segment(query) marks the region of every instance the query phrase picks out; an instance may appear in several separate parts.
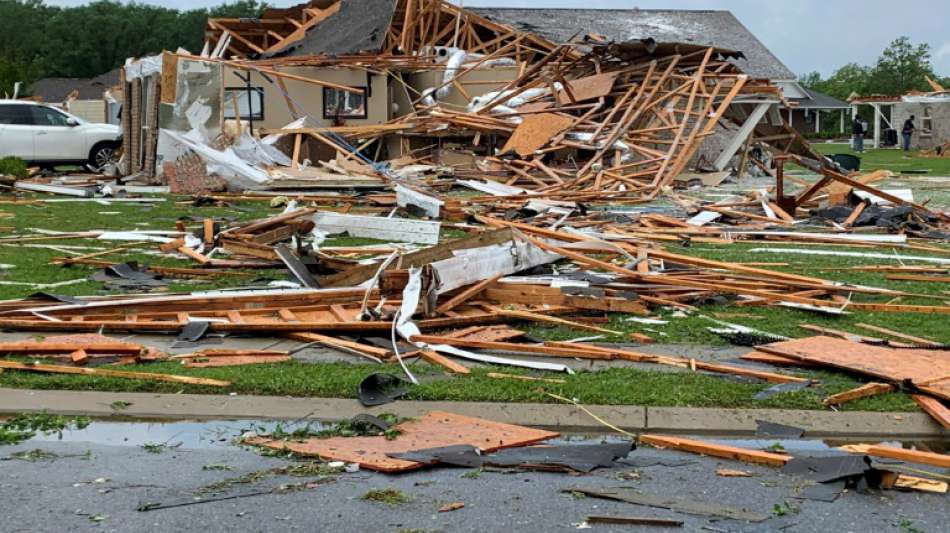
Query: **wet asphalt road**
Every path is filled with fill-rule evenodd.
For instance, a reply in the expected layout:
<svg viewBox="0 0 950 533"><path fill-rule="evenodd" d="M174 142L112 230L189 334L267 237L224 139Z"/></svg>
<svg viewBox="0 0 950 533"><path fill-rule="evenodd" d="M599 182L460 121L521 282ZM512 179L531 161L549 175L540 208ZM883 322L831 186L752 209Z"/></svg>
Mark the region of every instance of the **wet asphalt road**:
<svg viewBox="0 0 950 533"><path fill-rule="evenodd" d="M62 442L53 437L0 448L0 523L4 532L119 531L196 531L209 532L336 531L352 532L481 531L578 531L588 515L655 517L683 520L681 531L898 532L947 532L950 515L947 496L897 491L847 492L831 503L794 498L809 482L771 468L648 448L634 450L629 458L658 458L677 466L634 467L620 463L583 476L555 473L483 471L477 475L470 469L435 468L393 476L364 471L320 476L262 475L267 470L296 464L292 459L265 456L229 442L240 432L241 423L210 423L204 424L95 424L87 432L67 434ZM563 491L574 486L609 488L630 486L642 493L718 504L771 516L767 521L752 524L576 495ZM218 483L213 495L236 496L277 489L272 493L144 512L136 510L145 503L193 502L198 489ZM360 499L371 489L397 488L412 501L392 506ZM661 531L669 528L593 524L591 531ZM794 454L828 454L819 443L804 443ZM53 456L30 461L11 457L37 448ZM752 477L723 477L716 474L717 467L751 472ZM149 451L140 445L147 442L164 442L175 447ZM440 514L440 506L463 501L465 508ZM247 483L220 484L224 480L246 476Z"/></svg>

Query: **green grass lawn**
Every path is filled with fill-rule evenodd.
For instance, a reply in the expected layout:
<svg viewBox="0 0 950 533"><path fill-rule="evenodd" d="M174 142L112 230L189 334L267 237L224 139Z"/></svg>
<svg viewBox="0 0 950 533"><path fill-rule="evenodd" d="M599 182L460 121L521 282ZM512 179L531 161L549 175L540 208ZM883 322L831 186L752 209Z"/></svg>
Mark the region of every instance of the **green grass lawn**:
<svg viewBox="0 0 950 533"><path fill-rule="evenodd" d="M860 382L839 373L796 370L795 374L821 381L820 388L781 394L760 402L752 397L769 384L696 373L667 372L620 368L569 375L547 373L543 376L566 379L566 384L558 384L489 378L487 372L529 375L528 371L512 368L476 368L467 376L446 376L440 369L424 363L415 363L409 367L421 382L404 398L411 400L448 401L558 403L543 391L572 398L586 404L745 408L823 409L821 398L859 386ZM401 373L398 365L292 362L264 365L199 369L189 369L175 362L121 366L122 370L168 373L225 380L233 383L229 388L197 386L129 379L30 373L19 371L7 371L0 374L0 387L137 392L225 394L229 393L309 397L355 398L359 382L373 372ZM916 411L916 406L906 395L893 393L846 403L843 409L866 411Z"/></svg>
<svg viewBox="0 0 950 533"><path fill-rule="evenodd" d="M869 142L865 144L866 149L864 153L852 152L850 144L828 143L816 143L811 146L821 154L829 155L836 154L849 154L861 158L861 172L868 172L876 170L889 170L897 174L904 172L919 172L926 171L926 175L941 176L950 176L950 158L936 157L921 157L918 151L913 150L905 154L902 150L893 148L872 149Z"/></svg>

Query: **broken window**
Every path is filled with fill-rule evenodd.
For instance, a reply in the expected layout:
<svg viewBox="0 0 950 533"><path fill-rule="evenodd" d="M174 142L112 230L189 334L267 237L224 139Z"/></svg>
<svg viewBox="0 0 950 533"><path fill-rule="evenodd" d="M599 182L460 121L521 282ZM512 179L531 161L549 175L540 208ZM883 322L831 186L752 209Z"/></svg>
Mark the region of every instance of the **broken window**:
<svg viewBox="0 0 950 533"><path fill-rule="evenodd" d="M351 92L325 87L323 90L323 119L363 119L367 118L367 108L366 87L358 87L362 92Z"/></svg>
<svg viewBox="0 0 950 533"><path fill-rule="evenodd" d="M225 89L224 119L235 119L235 103L240 113L240 119L245 120L264 120L264 91L262 87L229 87Z"/></svg>
<svg viewBox="0 0 950 533"><path fill-rule="evenodd" d="M925 107L923 110L923 115L921 119L921 137L931 137L933 130L933 120L930 111L930 109Z"/></svg>

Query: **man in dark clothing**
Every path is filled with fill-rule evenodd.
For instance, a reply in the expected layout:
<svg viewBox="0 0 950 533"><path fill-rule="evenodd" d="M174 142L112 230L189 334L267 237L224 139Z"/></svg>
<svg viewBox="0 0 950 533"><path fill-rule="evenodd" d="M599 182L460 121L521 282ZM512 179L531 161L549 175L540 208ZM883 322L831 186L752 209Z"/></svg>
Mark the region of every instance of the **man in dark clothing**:
<svg viewBox="0 0 950 533"><path fill-rule="evenodd" d="M865 130L863 125L858 116L855 116L852 125L852 132L853 136L852 147L855 152L863 153L864 149L863 147Z"/></svg>
<svg viewBox="0 0 950 533"><path fill-rule="evenodd" d="M910 148L912 136L916 129L914 124L915 116L911 114L910 118L905 121L902 130L903 144L903 148L905 152L909 152Z"/></svg>

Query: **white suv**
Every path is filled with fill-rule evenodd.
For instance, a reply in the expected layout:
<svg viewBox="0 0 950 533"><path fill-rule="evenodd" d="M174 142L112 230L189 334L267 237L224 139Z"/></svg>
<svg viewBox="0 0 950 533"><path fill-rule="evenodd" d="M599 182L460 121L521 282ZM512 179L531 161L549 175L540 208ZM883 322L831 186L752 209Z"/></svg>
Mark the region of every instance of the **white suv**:
<svg viewBox="0 0 950 533"><path fill-rule="evenodd" d="M92 169L101 170L108 162L114 162L117 148L121 145L122 134L119 126L104 124L93 124L51 106L29 101L0 99L0 157L16 156L32 164L43 166L52 166L56 164L88 164Z"/></svg>

